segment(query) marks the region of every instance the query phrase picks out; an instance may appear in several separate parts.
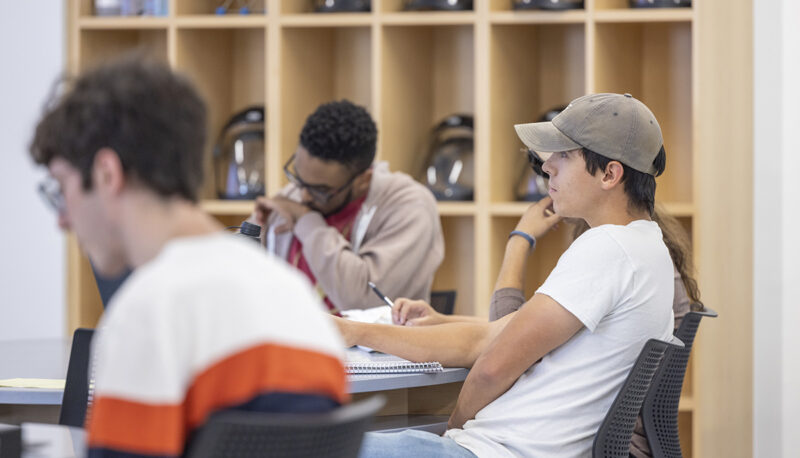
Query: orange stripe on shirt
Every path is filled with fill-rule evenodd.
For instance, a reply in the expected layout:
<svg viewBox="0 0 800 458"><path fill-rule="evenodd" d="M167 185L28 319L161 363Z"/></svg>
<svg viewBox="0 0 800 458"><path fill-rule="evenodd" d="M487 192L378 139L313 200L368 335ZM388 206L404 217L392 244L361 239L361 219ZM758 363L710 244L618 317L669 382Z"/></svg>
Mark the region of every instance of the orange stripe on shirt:
<svg viewBox="0 0 800 458"><path fill-rule="evenodd" d="M273 344L264 344L238 353L215 364L196 377L187 395L189 422L190 428L194 428L204 423L208 415L224 406L239 405L262 393L279 392L325 395L341 404L348 400L346 389L346 375L342 362L331 356L312 351Z"/></svg>
<svg viewBox="0 0 800 458"><path fill-rule="evenodd" d="M264 344L247 349L218 362L196 376L182 403L177 405L149 404L97 395L89 422L89 446L106 448L143 454L174 455L182 453L188 432L203 424L211 413L225 408L242 404L260 395L272 392L325 395L342 404L349 398L346 392L346 376L342 363L334 357L312 351L272 344Z"/></svg>
<svg viewBox="0 0 800 458"><path fill-rule="evenodd" d="M92 406L88 427L88 443L90 448L105 448L142 454L175 456L182 454L187 433L185 429L183 405L166 405L146 404L108 397L98 396Z"/></svg>

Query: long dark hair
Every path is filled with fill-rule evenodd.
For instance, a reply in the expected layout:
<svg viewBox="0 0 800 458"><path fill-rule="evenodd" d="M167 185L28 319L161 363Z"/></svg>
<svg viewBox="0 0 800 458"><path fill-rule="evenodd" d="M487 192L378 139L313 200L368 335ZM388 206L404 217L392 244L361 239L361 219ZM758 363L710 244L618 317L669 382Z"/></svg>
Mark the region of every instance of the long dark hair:
<svg viewBox="0 0 800 458"><path fill-rule="evenodd" d="M664 242L667 247L674 265L680 276L693 311L702 310L703 306L700 300L700 293L697 282L694 276L694 267L691 252L691 244L687 233L679 221L671 215L659 204L655 204L652 218L659 226L662 232ZM569 220L574 226L572 235L574 240L589 229L589 225L582 219Z"/></svg>

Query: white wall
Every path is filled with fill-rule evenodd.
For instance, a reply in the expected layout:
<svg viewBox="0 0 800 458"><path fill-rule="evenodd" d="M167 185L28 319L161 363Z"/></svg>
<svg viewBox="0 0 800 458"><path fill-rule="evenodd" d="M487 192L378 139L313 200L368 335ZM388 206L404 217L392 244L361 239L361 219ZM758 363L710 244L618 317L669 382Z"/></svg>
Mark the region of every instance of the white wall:
<svg viewBox="0 0 800 458"><path fill-rule="evenodd" d="M800 239L797 234L800 223L800 112L800 4L797 0L754 0L754 203L754 453L756 457L796 457L800 446L800 360L796 352L800 349Z"/></svg>
<svg viewBox="0 0 800 458"><path fill-rule="evenodd" d="M0 212L2 219L0 226L0 340L63 336L65 329L64 239L58 230L54 214L45 207L34 189L44 173L36 169L26 153L33 127L53 81L65 68L64 2L59 0L2 1L3 12L0 16L0 110Z"/></svg>

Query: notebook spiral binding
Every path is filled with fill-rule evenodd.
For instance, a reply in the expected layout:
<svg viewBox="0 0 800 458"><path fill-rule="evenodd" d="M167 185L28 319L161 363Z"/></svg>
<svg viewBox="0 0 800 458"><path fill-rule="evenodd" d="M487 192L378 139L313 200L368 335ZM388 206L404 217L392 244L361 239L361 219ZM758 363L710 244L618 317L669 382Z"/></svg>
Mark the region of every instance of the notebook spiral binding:
<svg viewBox="0 0 800 458"><path fill-rule="evenodd" d="M423 362L421 363L390 361L384 362L350 362L346 363L346 372L349 374L369 374L392 373L435 373L444 371L442 365L438 362Z"/></svg>

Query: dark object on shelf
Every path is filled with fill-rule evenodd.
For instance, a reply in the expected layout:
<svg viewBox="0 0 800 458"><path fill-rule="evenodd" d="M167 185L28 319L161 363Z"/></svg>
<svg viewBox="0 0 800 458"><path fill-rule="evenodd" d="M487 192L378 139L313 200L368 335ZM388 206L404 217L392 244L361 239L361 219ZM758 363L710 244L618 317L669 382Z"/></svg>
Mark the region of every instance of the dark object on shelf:
<svg viewBox="0 0 800 458"><path fill-rule="evenodd" d="M314 11L318 13L347 12L367 12L371 11L371 0L313 0Z"/></svg>
<svg viewBox="0 0 800 458"><path fill-rule="evenodd" d="M473 199L474 191L474 123L472 115L459 115L455 114L447 117L433 129L424 170L422 180L433 193L437 200L450 201L464 201Z"/></svg>
<svg viewBox="0 0 800 458"><path fill-rule="evenodd" d="M251 7L256 3L254 0L224 0L221 5L215 9L215 15L224 15L230 13L237 13L243 15L247 15L252 13L265 14L266 12L266 7L262 10L255 10Z"/></svg>
<svg viewBox="0 0 800 458"><path fill-rule="evenodd" d="M631 8L668 8L691 7L693 2L690 0L629 0L629 4Z"/></svg>
<svg viewBox="0 0 800 458"><path fill-rule="evenodd" d="M442 11L452 11L473 10L473 0L406 0L404 4L404 10L409 11L433 10Z"/></svg>
<svg viewBox="0 0 800 458"><path fill-rule="evenodd" d="M100 16L135 16L139 15L152 16L167 16L167 6L168 0L94 0L94 7L95 15Z"/></svg>
<svg viewBox="0 0 800 458"><path fill-rule="evenodd" d="M527 152L529 167L523 167L515 189L515 195L518 200L534 202L539 200L548 195L548 185L547 181L549 177L542 169L543 162L540 157L529 152ZM549 122L565 109L565 106L560 106L551 109L544 113L538 120L538 122Z"/></svg>
<svg viewBox="0 0 800 458"><path fill-rule="evenodd" d="M557 10L580 9L584 8L584 0L512 0L512 10L519 10L538 9L547 10Z"/></svg>
<svg viewBox="0 0 800 458"><path fill-rule="evenodd" d="M252 106L234 115L223 128L215 145L213 152L215 185L218 197L222 199L252 199L265 193L265 169L264 165L265 149L265 133L264 106Z"/></svg>

